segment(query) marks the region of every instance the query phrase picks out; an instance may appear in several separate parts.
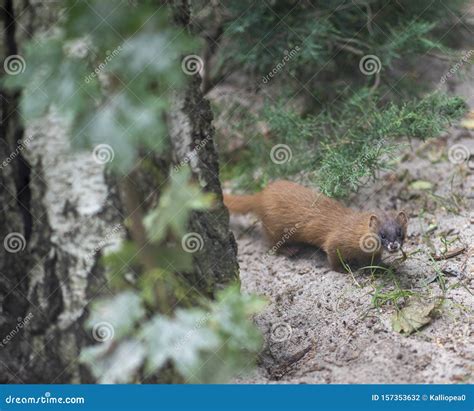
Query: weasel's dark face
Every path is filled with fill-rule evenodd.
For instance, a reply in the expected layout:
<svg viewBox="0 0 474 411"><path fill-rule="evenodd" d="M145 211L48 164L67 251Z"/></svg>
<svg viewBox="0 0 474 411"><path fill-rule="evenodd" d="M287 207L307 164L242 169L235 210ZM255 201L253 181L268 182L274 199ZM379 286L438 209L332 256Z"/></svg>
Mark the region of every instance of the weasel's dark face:
<svg viewBox="0 0 474 411"><path fill-rule="evenodd" d="M405 231L404 227L395 220L393 218L382 223L379 232L379 236L382 245L384 249L391 253L396 252L402 248L405 237Z"/></svg>
<svg viewBox="0 0 474 411"><path fill-rule="evenodd" d="M382 246L386 250L391 253L399 251L402 247L405 239L408 220L405 213L403 211L394 216L387 214L380 216L371 216L371 226L378 235Z"/></svg>

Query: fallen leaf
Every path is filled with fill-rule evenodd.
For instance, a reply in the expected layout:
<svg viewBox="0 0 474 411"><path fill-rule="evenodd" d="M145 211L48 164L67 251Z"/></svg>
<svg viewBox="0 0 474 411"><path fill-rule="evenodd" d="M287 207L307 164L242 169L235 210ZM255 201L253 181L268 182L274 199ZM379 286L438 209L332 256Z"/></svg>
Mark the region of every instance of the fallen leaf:
<svg viewBox="0 0 474 411"><path fill-rule="evenodd" d="M461 126L470 129L474 129L474 111L470 111L467 115L460 123Z"/></svg>
<svg viewBox="0 0 474 411"><path fill-rule="evenodd" d="M410 184L410 188L416 190L430 190L433 188L433 184L431 182L422 180L419 180L415 181Z"/></svg>
<svg viewBox="0 0 474 411"><path fill-rule="evenodd" d="M414 299L410 299L405 307L395 313L392 318L392 327L395 332L410 334L432 321L430 315L435 307L435 303Z"/></svg>

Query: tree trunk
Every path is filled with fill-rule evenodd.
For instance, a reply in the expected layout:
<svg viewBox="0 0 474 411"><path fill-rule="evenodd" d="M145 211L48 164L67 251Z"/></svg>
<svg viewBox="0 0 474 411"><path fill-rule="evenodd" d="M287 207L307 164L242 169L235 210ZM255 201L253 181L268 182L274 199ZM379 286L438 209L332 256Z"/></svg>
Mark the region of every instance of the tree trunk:
<svg viewBox="0 0 474 411"><path fill-rule="evenodd" d="M18 107L20 94L1 89L0 160L0 216L3 222L0 228L0 354L0 383L76 383L93 382L88 372L78 362L79 350L92 339L83 329L88 303L97 296L109 293L103 271L98 263L101 248L109 244L117 244L125 236L123 204L114 180L105 173L103 165L96 163L91 153L71 152L67 129L58 116L53 113L24 129ZM193 255L195 270L189 279L197 289L211 295L216 288L237 277L236 245L228 226L228 214L221 201L222 196L218 175L217 157L213 143L212 115L208 103L199 91L200 80L196 75L183 94L176 97L174 108L170 115L170 136L172 151L167 159L156 160L161 172L168 173L173 161L178 164L195 149L196 141L206 141L191 162L193 176L206 191L216 193L219 205L211 211L193 213L189 229L202 237L204 244L202 251ZM36 32L50 28L58 14L55 3L1 0L2 4L3 27L0 48L3 63L8 56L21 55L23 43ZM144 179L139 189L146 192L148 182ZM157 192L158 183L152 181L151 185ZM1 76L13 75L2 69Z"/></svg>
<svg viewBox="0 0 474 411"><path fill-rule="evenodd" d="M2 161L1 174L2 189L0 194L2 222L0 238L5 246L0 248L1 279L0 284L0 334L2 338L0 350L0 382L49 383L84 382L90 379L77 360L81 348L89 338L81 326L86 306L94 297L107 291L103 274L97 263L100 249L107 243L115 241L122 235L120 206L115 199L114 190L105 177L103 165L96 163L90 153L71 153L66 127L54 113L23 129L18 108L19 94L1 90L2 100L1 149ZM32 5L28 2L14 2L6 0L3 6L2 62L9 56L21 54L22 43L39 30L54 21L56 11L50 3ZM14 74L3 72L4 76Z"/></svg>
<svg viewBox="0 0 474 411"><path fill-rule="evenodd" d="M191 80L186 90L175 97L169 116L169 133L173 149L173 155L177 166L188 163L191 169L193 179L199 183L205 192L213 193L217 199L215 207L210 211L200 212L192 212L189 224L189 234L198 233L201 244L201 250L193 255L194 269L193 276L190 280L200 290L211 296L215 290L230 282L237 280L238 276L237 251L235 239L229 229L229 214L222 201L222 193L219 177L218 159L214 144L214 129L212 125L212 114L209 103L203 96L200 90L200 78L197 74Z"/></svg>
<svg viewBox="0 0 474 411"><path fill-rule="evenodd" d="M214 138L215 130L212 124L213 116L209 102L204 97L201 89L203 61L195 56L188 56L184 59L194 58L194 70L186 90L176 95L168 117L169 133L173 150L173 158L178 167L184 164L189 164L193 179L199 183L205 192L213 193L217 199L216 204L212 211L200 212L193 212L189 224L190 233L198 233L203 246L200 252L194 254L194 274L191 280L201 290L212 296L215 290L230 282L238 280L237 246L233 235L229 229L229 217L227 209L223 205L223 199L219 176L218 156L214 144ZM172 3L174 19L177 24L189 29L191 13L189 0L176 0Z"/></svg>

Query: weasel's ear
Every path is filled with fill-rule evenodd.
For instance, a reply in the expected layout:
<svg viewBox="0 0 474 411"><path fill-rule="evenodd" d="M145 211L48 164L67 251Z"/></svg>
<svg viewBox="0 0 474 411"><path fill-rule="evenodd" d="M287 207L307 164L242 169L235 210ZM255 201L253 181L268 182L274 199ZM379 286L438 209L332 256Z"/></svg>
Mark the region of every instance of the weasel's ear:
<svg viewBox="0 0 474 411"><path fill-rule="evenodd" d="M408 219L406 214L404 211L400 211L402 212L399 212L396 218L396 220L400 225L405 226L407 225L408 221Z"/></svg>
<svg viewBox="0 0 474 411"><path fill-rule="evenodd" d="M376 214L372 214L369 218L369 227L374 230L376 230L378 227L379 223L379 219Z"/></svg>

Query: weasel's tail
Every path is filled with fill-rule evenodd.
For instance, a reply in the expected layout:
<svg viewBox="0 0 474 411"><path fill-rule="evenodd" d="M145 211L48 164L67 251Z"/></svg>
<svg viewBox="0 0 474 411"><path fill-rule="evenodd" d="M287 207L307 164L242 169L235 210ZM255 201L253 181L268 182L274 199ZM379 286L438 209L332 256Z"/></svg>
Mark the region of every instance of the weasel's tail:
<svg viewBox="0 0 474 411"><path fill-rule="evenodd" d="M224 203L231 213L243 214L251 212L258 213L260 202L260 192L252 195L232 195L224 194Z"/></svg>

